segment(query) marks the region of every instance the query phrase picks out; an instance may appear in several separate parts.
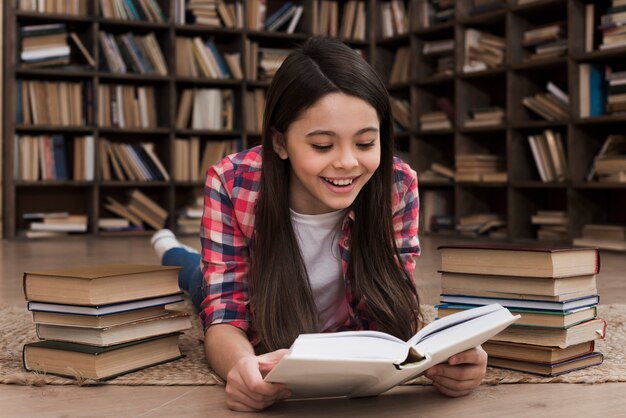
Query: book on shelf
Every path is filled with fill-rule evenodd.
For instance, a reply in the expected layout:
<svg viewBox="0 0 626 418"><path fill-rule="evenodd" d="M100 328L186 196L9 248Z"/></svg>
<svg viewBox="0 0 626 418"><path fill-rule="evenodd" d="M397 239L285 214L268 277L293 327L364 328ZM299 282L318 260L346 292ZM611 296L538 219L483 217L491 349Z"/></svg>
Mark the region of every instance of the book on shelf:
<svg viewBox="0 0 626 418"><path fill-rule="evenodd" d="M540 363L558 363L563 361L573 359L594 352L595 344L594 340L578 344L572 345L564 349L557 347L532 345L490 340L486 342L482 345L483 349L487 352L490 358L492 357L529 362Z"/></svg>
<svg viewBox="0 0 626 418"><path fill-rule="evenodd" d="M21 11L42 13L43 14L58 14L80 16L87 15L88 11L87 5L89 0L75 0L69 2L65 0L41 0L37 1L27 0L17 0L17 10Z"/></svg>
<svg viewBox="0 0 626 418"><path fill-rule="evenodd" d="M459 182L468 181L482 181L485 174L494 174L503 172L504 166L504 160L501 156L488 154L464 154L455 156L455 180Z"/></svg>
<svg viewBox="0 0 626 418"><path fill-rule="evenodd" d="M70 64L71 49L68 40L66 23L49 23L51 24L31 25L27 25L19 27L19 32L21 36L21 41L20 60L22 68L33 68L64 65Z"/></svg>
<svg viewBox="0 0 626 418"><path fill-rule="evenodd" d="M392 85L396 84L409 82L410 78L410 47L399 47L396 51L394 60L389 79L389 84Z"/></svg>
<svg viewBox="0 0 626 418"><path fill-rule="evenodd" d="M499 231L504 228L506 228L506 221L502 215L495 213L479 213L475 214L460 216L457 221L456 230L463 236L470 236L474 237L485 234L492 236L493 233Z"/></svg>
<svg viewBox="0 0 626 418"><path fill-rule="evenodd" d="M17 83L16 95L17 101L17 124L36 125L81 126L92 124L92 107L84 99L91 94L92 83L90 79L78 82L62 82L19 79Z"/></svg>
<svg viewBox="0 0 626 418"><path fill-rule="evenodd" d="M505 47L505 38L484 31L480 31L476 29L465 29L464 59L463 68L463 72L472 72L485 70L498 67L504 65Z"/></svg>
<svg viewBox="0 0 626 418"><path fill-rule="evenodd" d="M96 63L95 60L78 35L74 32L69 32L69 38L74 44L80 53L80 54L90 67L96 67Z"/></svg>
<svg viewBox="0 0 626 418"><path fill-rule="evenodd" d="M465 119L465 127L478 127L498 125L503 124L505 117L505 112L500 106L490 106L488 107L477 107L469 110L468 113L469 119Z"/></svg>
<svg viewBox="0 0 626 418"><path fill-rule="evenodd" d="M102 380L110 379L120 375L181 358L182 354L178 344L179 334L165 336L106 347L99 347L55 341L42 341L25 344L23 348L23 366L28 371L34 371L76 378Z"/></svg>
<svg viewBox="0 0 626 418"><path fill-rule="evenodd" d="M497 304L462 312L434 322L424 327L406 342L387 334L375 331L353 331L318 334L303 334L298 337L287 353L265 378L267 382L285 383L296 398L340 396L357 397L376 395L419 375L429 367L447 360L450 356L478 345L508 326L518 318Z"/></svg>
<svg viewBox="0 0 626 418"><path fill-rule="evenodd" d="M401 128L407 131L411 131L410 105L408 100L398 98L394 97L390 97L390 101L392 114L395 122L400 125Z"/></svg>
<svg viewBox="0 0 626 418"><path fill-rule="evenodd" d="M264 21L264 28L266 31L273 32L278 30L284 28L286 33L293 33L303 13L304 7L293 3L292 1L283 2L281 6Z"/></svg>
<svg viewBox="0 0 626 418"><path fill-rule="evenodd" d="M597 306L590 306L572 310L560 311L539 310L516 308L507 308L513 314L520 315L520 319L515 324L515 326L532 326L546 328L567 328L592 319L595 319L597 315ZM472 309L476 305L444 304L436 305L438 317L443 317L468 309Z"/></svg>
<svg viewBox="0 0 626 418"><path fill-rule="evenodd" d="M430 0L428 1L411 1L409 4L408 14L410 22L415 22L417 27L426 29L427 28L450 21L454 18L455 14L456 0L443 0L439 1L435 0Z"/></svg>
<svg viewBox="0 0 626 418"><path fill-rule="evenodd" d="M103 31L99 31L98 36L99 41L103 55L103 65L106 70L116 73L129 73L146 74L167 75L167 65L161 49L154 33L153 32L143 35L128 33L117 36Z"/></svg>
<svg viewBox="0 0 626 418"><path fill-rule="evenodd" d="M423 230L427 232L433 231L433 224L435 217L451 213L451 203L446 195L440 191L432 190L425 190L422 194L421 205L423 216Z"/></svg>
<svg viewBox="0 0 626 418"><path fill-rule="evenodd" d="M529 295L550 296L557 296L561 294L566 294L578 291L583 291L595 293L596 285L596 274L591 274L561 278L549 278L518 276L505 276L459 273L450 273L445 271L441 273L441 286L444 288L450 288L491 292L522 293Z"/></svg>
<svg viewBox="0 0 626 418"><path fill-rule="evenodd" d="M436 162L432 162L430 168L434 172L451 179L454 179L455 173L454 169L446 165Z"/></svg>
<svg viewBox="0 0 626 418"><path fill-rule="evenodd" d="M379 3L380 11L379 17L380 19L380 29L382 38L386 38L404 34L408 32L409 25L408 24L407 13L404 1L400 0L391 0L391 1ZM346 13L344 8L344 17Z"/></svg>
<svg viewBox="0 0 626 418"><path fill-rule="evenodd" d="M600 268L600 260L598 250L591 248L575 248L555 246L534 247L512 244L495 244L491 246L439 246L442 258L441 271L450 272L496 275L558 278L598 273Z"/></svg>
<svg viewBox="0 0 626 418"><path fill-rule="evenodd" d="M567 53L567 27L565 23L561 21L542 25L524 31L521 43L523 47L527 48L529 54L524 58L532 60L536 59L560 57Z"/></svg>
<svg viewBox="0 0 626 418"><path fill-rule="evenodd" d="M604 357L602 353L594 352L579 356L575 358L555 363L550 363L528 362L524 361L500 358L489 356L487 365L489 366L525 372L547 377L552 377L560 375L585 368L602 364Z"/></svg>
<svg viewBox="0 0 626 418"><path fill-rule="evenodd" d="M592 224L584 224L582 231L582 237L576 238L573 241L574 245L579 246L592 246L601 249L620 251L626 251L626 226L620 225Z"/></svg>
<svg viewBox="0 0 626 418"><path fill-rule="evenodd" d="M99 265L28 271L23 274L23 284L25 297L30 301L53 303L83 305L102 305L178 293L178 267L152 265L124 264L103 264Z"/></svg>
<svg viewBox="0 0 626 418"><path fill-rule="evenodd" d="M157 99L154 86L144 86L109 84L99 84L98 89L98 120L101 127L111 127L129 129L148 129L157 127L157 113L156 109Z"/></svg>
<svg viewBox="0 0 626 418"><path fill-rule="evenodd" d="M137 189L132 189L128 194L129 201L125 206L126 210L145 223L154 229L158 230L163 228L169 215L167 211L156 202Z"/></svg>
<svg viewBox="0 0 626 418"><path fill-rule="evenodd" d="M107 19L113 19L130 20L143 21L155 23L163 23L168 20L160 6L159 2L152 0L99 0L99 9L102 16Z"/></svg>
<svg viewBox="0 0 626 418"><path fill-rule="evenodd" d="M98 327L92 327L36 323L36 332L39 339L61 341L102 347L115 345L163 335L181 332L191 327L189 314L181 311L166 311L165 315L146 318L127 323Z"/></svg>
<svg viewBox="0 0 626 418"><path fill-rule="evenodd" d="M99 142L101 163L100 166L100 177L107 181L115 179L122 181L169 181L170 177L169 174L155 152L153 143L120 143L109 141L102 137Z"/></svg>
<svg viewBox="0 0 626 418"><path fill-rule="evenodd" d="M263 116L265 105L265 89L260 88L256 88L252 90L248 90L244 92L245 120L246 131L249 133L261 133L263 122Z"/></svg>
<svg viewBox="0 0 626 418"><path fill-rule="evenodd" d="M605 109L607 101L607 82L605 76L605 68L597 64L583 63L578 65L579 71L579 116L582 118L599 116L605 114Z"/></svg>
<svg viewBox="0 0 626 418"><path fill-rule="evenodd" d="M105 316L122 314L127 313L131 314L137 319L140 317L150 317L139 312L144 312L149 309L159 309L165 312L165 305L175 304L184 301L182 292L180 290L176 293L168 294L163 296L147 297L141 299L117 303L98 305L75 305L32 301L28 301L27 306L29 311L33 312L33 319L37 313L55 314L57 318L62 315L73 318L64 320L58 319L56 323L62 322L74 325L85 324L98 323L110 321L118 321L118 319L106 319ZM80 320L79 317L87 317Z"/></svg>
<svg viewBox="0 0 626 418"><path fill-rule="evenodd" d="M624 26L626 23L626 11L622 4L616 4L616 2L612 2L612 6L605 9L605 13L600 16L598 24L598 28L601 32L602 41L599 46L599 49L603 50L615 48L620 48L626 46L626 40Z"/></svg>
<svg viewBox="0 0 626 418"><path fill-rule="evenodd" d="M189 128L197 130L232 130L234 127L234 94L233 90L227 89L186 89L181 93L176 118L176 125L178 129L184 129Z"/></svg>
<svg viewBox="0 0 626 418"><path fill-rule="evenodd" d="M586 177L586 181L591 181L596 177L600 178L604 176L597 175L596 170L596 166L597 162L603 159L613 157L626 156L626 136L622 135L609 135L605 140L597 154L594 157Z"/></svg>

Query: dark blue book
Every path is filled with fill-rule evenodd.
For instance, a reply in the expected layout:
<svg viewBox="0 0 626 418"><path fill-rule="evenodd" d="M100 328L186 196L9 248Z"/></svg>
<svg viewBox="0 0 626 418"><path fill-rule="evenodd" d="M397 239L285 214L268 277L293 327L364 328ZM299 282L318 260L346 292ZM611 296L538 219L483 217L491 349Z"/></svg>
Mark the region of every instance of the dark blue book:
<svg viewBox="0 0 626 418"><path fill-rule="evenodd" d="M66 152L65 138L61 135L53 135L52 138L53 151L54 167L54 180L68 180L67 151Z"/></svg>
<svg viewBox="0 0 626 418"><path fill-rule="evenodd" d="M16 119L16 123L18 124L22 124L24 119L22 110L23 106L22 95L22 80L17 80L16 95L17 106Z"/></svg>
<svg viewBox="0 0 626 418"><path fill-rule="evenodd" d="M149 20L143 9L137 0L126 0L131 6L133 9L138 19L138 20L147 21Z"/></svg>
<svg viewBox="0 0 626 418"><path fill-rule="evenodd" d="M602 67L598 65L591 65L590 68L589 91L590 99L590 117L597 116L604 114L606 99L606 82L604 76L604 71Z"/></svg>
<svg viewBox="0 0 626 418"><path fill-rule="evenodd" d="M116 38L116 42L122 58L125 63L127 68L133 72L138 74L147 73L140 67L140 63L133 58L132 53L128 44L128 40L125 34L124 36Z"/></svg>
<svg viewBox="0 0 626 418"><path fill-rule="evenodd" d="M291 1L287 1L274 13L266 19L265 24L265 29L267 29L277 20L293 6L293 2Z"/></svg>
<svg viewBox="0 0 626 418"><path fill-rule="evenodd" d="M52 24L35 25L23 26L20 29L20 33L22 37L39 36L45 35L60 34L68 32L64 23L54 23Z"/></svg>
<svg viewBox="0 0 626 418"><path fill-rule="evenodd" d="M129 45L132 49L138 58L142 66L146 71L146 73L154 73L155 71L150 60L148 58L144 52L143 48L139 44L135 38L132 34L128 34L127 37Z"/></svg>
<svg viewBox="0 0 626 418"><path fill-rule="evenodd" d="M218 50L213 40L209 39L205 43L214 57L221 71L227 78L231 78L232 76L227 64Z"/></svg>
<svg viewBox="0 0 626 418"><path fill-rule="evenodd" d="M150 174L150 180L157 181L161 181L165 180L160 171L149 156L144 149L140 144L135 143L130 145L132 148L139 157L141 161Z"/></svg>

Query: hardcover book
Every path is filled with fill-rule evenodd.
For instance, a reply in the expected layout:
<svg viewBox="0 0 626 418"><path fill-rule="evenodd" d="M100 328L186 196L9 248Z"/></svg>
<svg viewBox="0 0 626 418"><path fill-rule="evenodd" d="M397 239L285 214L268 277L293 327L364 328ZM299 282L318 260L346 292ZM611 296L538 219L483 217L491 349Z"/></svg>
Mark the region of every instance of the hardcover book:
<svg viewBox="0 0 626 418"><path fill-rule="evenodd" d="M438 248L441 252L441 271L452 273L465 273L495 275L555 278L595 274L599 272L600 266L599 250L588 248L556 247L528 247L512 244L503 244L488 246L442 246Z"/></svg>
<svg viewBox="0 0 626 418"><path fill-rule="evenodd" d="M63 268L25 272L23 278L24 293L27 300L32 301L76 305L87 305L91 306L116 303L172 294L181 292L178 286L178 272L182 267L151 265L114 264L99 265Z"/></svg>
<svg viewBox="0 0 626 418"><path fill-rule="evenodd" d="M28 371L34 371L64 376L77 379L87 378L97 380L108 380L120 375L181 358L182 356L178 343L179 334L175 334L106 347L99 347L56 341L41 341L23 345L23 367Z"/></svg>
<svg viewBox="0 0 626 418"><path fill-rule="evenodd" d="M519 318L500 305L494 304L454 314L436 321L423 328L408 341L404 341L385 333L374 331L353 331L318 334L303 334L298 337L287 353L264 379L269 382L286 383L295 398L305 398L338 396L359 397L376 395L418 376L430 367L447 360L450 356L477 346L504 329Z"/></svg>

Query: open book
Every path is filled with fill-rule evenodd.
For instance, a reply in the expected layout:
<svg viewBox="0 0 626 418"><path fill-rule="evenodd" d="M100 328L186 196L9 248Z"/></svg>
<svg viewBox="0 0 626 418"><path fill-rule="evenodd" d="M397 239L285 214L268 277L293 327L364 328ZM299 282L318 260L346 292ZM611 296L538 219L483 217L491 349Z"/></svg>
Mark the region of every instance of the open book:
<svg viewBox="0 0 626 418"><path fill-rule="evenodd" d="M476 347L504 329L519 318L497 303L453 314L425 326L407 342L385 333L374 331L354 331L300 335L293 344L289 351L264 379L269 382L284 383L291 389L294 398L330 397L337 396L359 397L377 395L393 387L416 377L432 366L445 361L455 354Z"/></svg>

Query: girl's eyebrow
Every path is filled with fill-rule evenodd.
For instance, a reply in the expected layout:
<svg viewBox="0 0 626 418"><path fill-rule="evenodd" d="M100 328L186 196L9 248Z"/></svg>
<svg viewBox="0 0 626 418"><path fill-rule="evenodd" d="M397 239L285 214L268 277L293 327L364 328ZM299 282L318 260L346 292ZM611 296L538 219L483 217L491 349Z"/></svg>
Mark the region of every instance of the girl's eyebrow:
<svg viewBox="0 0 626 418"><path fill-rule="evenodd" d="M316 130L306 134L305 137L324 135L327 136L337 136L336 132L327 130ZM372 127L366 127L361 129L354 134L354 136L358 136L368 132L372 132L376 133L380 130L376 127L370 126Z"/></svg>

